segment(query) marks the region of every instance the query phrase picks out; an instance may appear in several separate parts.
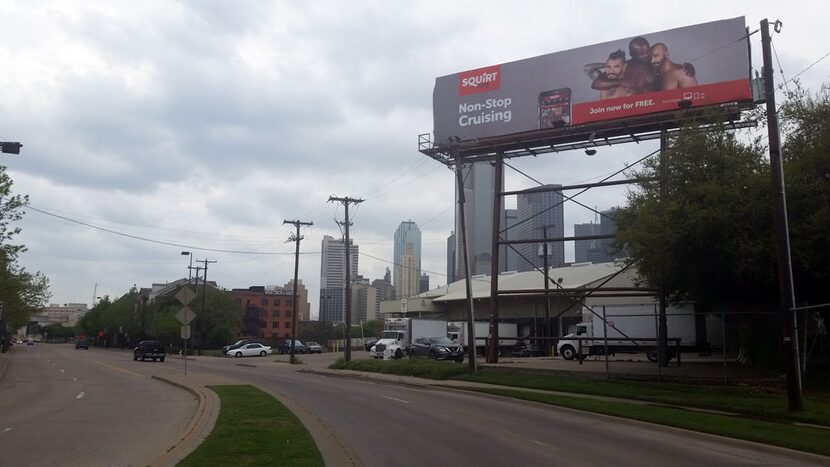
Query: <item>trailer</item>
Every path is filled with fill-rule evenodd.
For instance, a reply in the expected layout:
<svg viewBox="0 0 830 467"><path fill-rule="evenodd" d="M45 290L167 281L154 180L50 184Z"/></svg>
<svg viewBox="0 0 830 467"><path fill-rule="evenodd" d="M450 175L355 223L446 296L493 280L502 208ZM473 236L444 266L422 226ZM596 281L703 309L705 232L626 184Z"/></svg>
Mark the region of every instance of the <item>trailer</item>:
<svg viewBox="0 0 830 467"><path fill-rule="evenodd" d="M516 345L518 334L517 323L498 322L498 335L499 339L498 346L500 354L506 350L512 349ZM447 337L459 344L465 346L465 352L469 353L468 344L468 330L466 321L454 321L447 323ZM476 348L477 353L485 354L485 346L490 333L489 326L489 321L474 321L475 328Z"/></svg>
<svg viewBox="0 0 830 467"><path fill-rule="evenodd" d="M582 323L577 324L576 332L567 335L557 343L557 353L567 360L575 359L581 347L582 356L604 355L607 349L608 354L645 352L648 359L654 362L658 359L657 348L657 313L655 304L642 304L638 305L608 305L594 306L593 309L583 308ZM698 342L693 307L689 305L666 308L667 339L680 344L670 346L668 358L673 359L678 351L698 351ZM603 311L605 318L603 322Z"/></svg>

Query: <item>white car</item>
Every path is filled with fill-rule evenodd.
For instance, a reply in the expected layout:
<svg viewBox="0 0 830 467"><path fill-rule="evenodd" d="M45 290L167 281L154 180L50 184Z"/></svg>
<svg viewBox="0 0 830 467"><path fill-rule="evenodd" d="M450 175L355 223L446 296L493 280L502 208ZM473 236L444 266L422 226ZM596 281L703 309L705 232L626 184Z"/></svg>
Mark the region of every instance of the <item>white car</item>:
<svg viewBox="0 0 830 467"><path fill-rule="evenodd" d="M315 342L307 341L305 344L309 353L322 353L323 349L323 347L319 344Z"/></svg>
<svg viewBox="0 0 830 467"><path fill-rule="evenodd" d="M259 356L264 357L272 353L271 347L256 343L244 344L242 347L226 352L227 357L234 357L238 358L246 356Z"/></svg>

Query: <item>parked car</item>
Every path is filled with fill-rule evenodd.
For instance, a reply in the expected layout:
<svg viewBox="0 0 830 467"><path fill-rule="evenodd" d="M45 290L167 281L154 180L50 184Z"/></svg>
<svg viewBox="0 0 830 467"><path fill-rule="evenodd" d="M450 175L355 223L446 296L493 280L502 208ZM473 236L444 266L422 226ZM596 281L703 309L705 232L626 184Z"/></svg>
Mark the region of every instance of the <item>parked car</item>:
<svg viewBox="0 0 830 467"><path fill-rule="evenodd" d="M316 342L310 341L308 341L304 344L307 348L309 353L322 353L323 349L321 345Z"/></svg>
<svg viewBox="0 0 830 467"><path fill-rule="evenodd" d="M310 353L308 349L305 344L298 340L294 340L294 353L299 354ZM278 349L280 354L289 354L291 351L291 339L282 342Z"/></svg>
<svg viewBox="0 0 830 467"><path fill-rule="evenodd" d="M89 344L87 340L85 339L77 339L75 343L75 349L84 349L88 350L89 348Z"/></svg>
<svg viewBox="0 0 830 467"><path fill-rule="evenodd" d="M227 354L228 351L237 349L248 343L252 343L253 341L249 339L241 339L243 340L239 340L233 344L222 347L221 352L222 350L222 354Z"/></svg>
<svg viewBox="0 0 830 467"><path fill-rule="evenodd" d="M248 356L257 356L264 357L272 352L271 346L266 346L259 343L248 343L236 349L229 350L225 355L238 358Z"/></svg>
<svg viewBox="0 0 830 467"><path fill-rule="evenodd" d="M374 345L376 344L379 339L378 337L370 337L364 339L364 347L365 351L369 352Z"/></svg>
<svg viewBox="0 0 830 467"><path fill-rule="evenodd" d="M462 346L454 342L446 336L439 337L419 338L415 339L409 349L409 353L410 357L426 357L430 359L441 360L454 360L458 362L463 362L464 356L464 350Z"/></svg>
<svg viewBox="0 0 830 467"><path fill-rule="evenodd" d="M158 360L164 362L166 355L165 347L158 341L144 340L146 341L140 341L138 345L134 350L134 361L140 360L145 361L148 357L154 361Z"/></svg>
<svg viewBox="0 0 830 467"><path fill-rule="evenodd" d="M512 353L514 357L538 357L544 355L543 350L537 345L526 342L519 342L512 348Z"/></svg>

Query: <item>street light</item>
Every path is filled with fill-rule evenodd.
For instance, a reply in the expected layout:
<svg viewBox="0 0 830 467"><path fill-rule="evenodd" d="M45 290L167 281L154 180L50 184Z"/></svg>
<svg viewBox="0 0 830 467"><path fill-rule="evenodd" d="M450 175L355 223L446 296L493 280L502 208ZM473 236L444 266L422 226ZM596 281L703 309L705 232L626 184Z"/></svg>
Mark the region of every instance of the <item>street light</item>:
<svg viewBox="0 0 830 467"><path fill-rule="evenodd" d="M191 279L192 266L193 256L191 252L187 251L183 251L182 250L181 255L186 255L190 257L190 262L188 268L188 285L190 285Z"/></svg>
<svg viewBox="0 0 830 467"><path fill-rule="evenodd" d="M4 153L15 154L19 154L22 144L18 142L0 142L0 152Z"/></svg>

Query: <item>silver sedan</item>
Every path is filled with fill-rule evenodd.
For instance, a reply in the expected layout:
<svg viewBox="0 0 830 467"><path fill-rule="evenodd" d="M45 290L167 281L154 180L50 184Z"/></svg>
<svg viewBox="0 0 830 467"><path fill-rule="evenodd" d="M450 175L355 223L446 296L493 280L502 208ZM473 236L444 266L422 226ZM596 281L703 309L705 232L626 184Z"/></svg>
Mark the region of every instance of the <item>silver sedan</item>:
<svg viewBox="0 0 830 467"><path fill-rule="evenodd" d="M238 358L248 356L259 356L264 357L272 353L271 347L256 343L250 343L236 349L230 350L225 354L229 357L234 357Z"/></svg>

